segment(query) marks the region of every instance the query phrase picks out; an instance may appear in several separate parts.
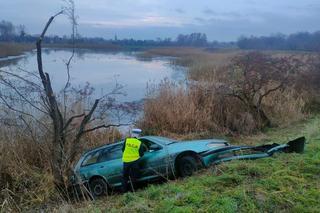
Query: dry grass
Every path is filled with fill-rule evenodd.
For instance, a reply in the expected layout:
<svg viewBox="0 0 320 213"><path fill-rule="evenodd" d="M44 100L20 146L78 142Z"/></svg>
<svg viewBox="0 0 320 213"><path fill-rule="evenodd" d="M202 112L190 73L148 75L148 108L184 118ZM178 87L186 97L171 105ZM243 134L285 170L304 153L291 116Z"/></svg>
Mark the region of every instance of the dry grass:
<svg viewBox="0 0 320 213"><path fill-rule="evenodd" d="M138 124L150 134L162 134L177 137L204 137L229 134L249 134L254 133L261 129L257 120L243 103L236 98L224 95L216 89L222 84L232 83L225 74L227 67L235 56L246 54L246 52L236 51L206 52L202 49L182 48L173 49L169 48L148 50L147 55L166 55L180 57L176 60L188 61L186 65L188 69L188 78L187 85L177 85L166 80L159 84L149 88L149 93L144 106L144 116ZM305 89L297 89L294 85L272 93L263 100L262 104L262 108L271 122L272 126L284 126L302 119L306 117L308 113L305 109L310 99L314 99L316 92L310 93ZM277 57L285 57L293 55L298 58L305 57L305 54L295 53L274 52L272 56ZM302 82L304 85L309 84L306 82Z"/></svg>
<svg viewBox="0 0 320 213"><path fill-rule="evenodd" d="M138 57L145 58L149 58L161 56L166 57L174 57L173 64L187 67L189 71L188 73L188 77L193 80L210 80L214 76L214 72L218 69L229 64L234 57L252 52L253 51L248 50L230 49L219 49L212 51L208 51L203 48L179 47L164 47L162 48L156 48L147 50L138 55ZM260 52L271 55L278 58L294 56L294 57L301 58L310 56L315 55L314 53L297 51L268 51L260 51Z"/></svg>
<svg viewBox="0 0 320 213"><path fill-rule="evenodd" d="M228 63L236 55L241 53L237 51L233 52L227 51L209 53L201 49L183 48L174 49L168 48L148 51L151 56L157 55L179 57L174 63L189 66L189 85L178 85L166 80L161 83L150 88L144 107L144 117L140 120L139 124L144 130L146 134L155 134L168 135L178 138L210 137L220 135L237 135L240 140L239 134L249 134L257 131L257 123L247 109L238 99L221 96L215 89L215 85L219 83L221 67ZM77 212L73 205L67 204L54 189L50 168L50 142L43 136L36 142L23 131L18 129L7 130L2 127L0 134L0 212L23 211L38 209L47 209L52 205L65 204L56 212ZM298 91L293 87L289 87L282 91L276 92L266 98L263 103L263 108L270 118L273 125L283 126L302 119L307 115L303 111L307 99L315 98L316 88L312 94L305 94L302 89ZM103 131L90 134L84 138L80 152L117 140L121 136L116 129L108 131ZM257 137L261 138L261 142L268 138L262 133L254 138L242 137L245 143L257 144ZM115 209L122 208L123 200L133 200L138 198L129 194L119 198L121 198ZM319 120L316 126L312 126L308 131L312 137L316 137L318 132ZM197 193L202 190L204 186L199 186L194 189L196 199L200 197ZM285 131L281 131L276 137L287 137ZM145 208L141 201L135 203L137 208ZM242 169L237 167L234 171L235 175ZM260 168L263 172L269 166L265 165ZM194 186L199 181L193 181L189 186ZM248 200L239 203L251 204ZM242 187L237 193L243 194ZM211 191L216 194L216 187ZM152 188L145 193L152 192ZM190 187L186 187L188 192ZM230 187L233 192L234 187ZM162 195L167 193L158 193ZM221 186L220 182L217 187Z"/></svg>
<svg viewBox="0 0 320 213"><path fill-rule="evenodd" d="M1 57L14 56L20 55L24 52L29 51L35 48L35 45L31 44L12 43L11 43L0 43L0 59Z"/></svg>
<svg viewBox="0 0 320 213"><path fill-rule="evenodd" d="M42 208L47 208L51 205L55 205L65 203L65 198L58 194L53 183L53 177L51 174L51 165L50 158L51 152L50 150L51 142L46 140L47 136L42 138L41 142L37 142L18 129L15 130L16 135L10 135L6 138L5 136L9 131L2 129L0 140L0 212L18 212ZM88 134L83 140L82 146L79 154L94 147L100 146L109 143L111 143L119 139L120 133L115 129Z"/></svg>
<svg viewBox="0 0 320 213"><path fill-rule="evenodd" d="M292 88L288 88L284 91L276 91L272 96L265 98L264 105L268 114L269 114L273 124L277 126L286 126L294 122L304 119L309 113L303 111L306 105L306 98L308 94L302 93L298 93Z"/></svg>
<svg viewBox="0 0 320 213"><path fill-rule="evenodd" d="M140 127L144 129L146 134L150 134L173 135L171 134L186 135L191 134L197 137L201 136L206 137L239 132L244 133L251 133L256 131L256 124L251 115L247 112L245 107L236 99L225 98L218 94L207 85L198 84L191 86L186 89L184 85L177 85L165 80L162 84L150 89L150 93L144 105L144 116L139 123Z"/></svg>
<svg viewBox="0 0 320 213"><path fill-rule="evenodd" d="M49 148L47 143L40 144L32 142L28 139L18 138L14 143L1 141L0 150L0 159L1 163L0 170L1 183L0 188L0 200L1 212L22 211L21 207L31 207L45 202L49 202L53 197L58 197L54 189L52 178L49 172L50 165L49 158Z"/></svg>
<svg viewBox="0 0 320 213"><path fill-rule="evenodd" d="M94 202L83 202L78 205L65 205L54 208L52 212L141 212L263 212L318 212L320 205L318 201L320 196L319 192L320 188L319 179L320 170L319 166L320 160L319 156L320 152L319 133L320 124L319 117L302 122L296 123L285 128L271 128L262 135L239 138L235 139L241 144L247 144L282 143L305 134L308 142L304 154L277 154L270 158L229 162L220 164L189 178L173 181L163 184L151 185L134 193L127 193L123 195L115 195L99 199Z"/></svg>
<svg viewBox="0 0 320 213"><path fill-rule="evenodd" d="M209 52L204 49L199 48L175 47L170 47L166 48L162 48L150 49L146 51L139 55L139 57L151 58L156 56L175 57L174 64L179 65L190 67L196 67L204 65L217 67L222 66L229 62L231 58L243 52L239 50L218 50L213 52Z"/></svg>

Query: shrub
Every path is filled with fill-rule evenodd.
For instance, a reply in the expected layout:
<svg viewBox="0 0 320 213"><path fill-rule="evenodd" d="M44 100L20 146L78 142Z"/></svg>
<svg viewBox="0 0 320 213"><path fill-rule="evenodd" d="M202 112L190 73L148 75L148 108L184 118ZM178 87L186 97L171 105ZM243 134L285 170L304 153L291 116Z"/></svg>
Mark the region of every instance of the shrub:
<svg viewBox="0 0 320 213"><path fill-rule="evenodd" d="M178 85L169 81L165 80L158 85L154 85L148 89L148 94L144 104L144 115L139 122L139 126L151 134L177 134L181 135L190 134L209 136L220 134L250 134L272 125L285 125L303 118L307 115L304 109L311 96L306 87L298 87L298 80L302 73L309 69L304 60L293 56L279 56L275 57L257 52L252 52L235 57L225 66L219 67L209 63L202 65L192 65L189 70L189 80L184 84Z"/></svg>
<svg viewBox="0 0 320 213"><path fill-rule="evenodd" d="M256 124L250 114L246 112L245 108L238 100L234 99L225 98L219 94L213 91L208 89L206 85L197 84L188 86L188 89L183 85L177 85L166 80L159 85L149 89L149 93L148 97L145 101L143 118L139 122L139 126L145 130L146 134L171 134L169 133L182 134L195 133L198 135L214 135L224 133L246 132L247 133L254 131L256 128Z"/></svg>

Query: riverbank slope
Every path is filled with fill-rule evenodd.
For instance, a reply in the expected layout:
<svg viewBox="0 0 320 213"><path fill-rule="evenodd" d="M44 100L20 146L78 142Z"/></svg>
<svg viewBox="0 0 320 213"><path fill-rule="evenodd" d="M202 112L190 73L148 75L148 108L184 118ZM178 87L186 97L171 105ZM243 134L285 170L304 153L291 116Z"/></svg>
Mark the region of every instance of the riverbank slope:
<svg viewBox="0 0 320 213"><path fill-rule="evenodd" d="M221 164L200 172L195 176L181 180L171 181L161 185L151 185L134 193L105 197L93 202L85 202L78 205L69 205L58 207L55 211L67 210L78 212L189 212L317 212L320 207L320 185L319 181L320 167L320 117L313 117L301 122L296 123L284 128L272 128L253 136L235 138L231 140L240 144L251 143L259 144L266 143L284 143L291 139L304 135L308 139L304 154L277 154L273 157L251 161L234 161Z"/></svg>

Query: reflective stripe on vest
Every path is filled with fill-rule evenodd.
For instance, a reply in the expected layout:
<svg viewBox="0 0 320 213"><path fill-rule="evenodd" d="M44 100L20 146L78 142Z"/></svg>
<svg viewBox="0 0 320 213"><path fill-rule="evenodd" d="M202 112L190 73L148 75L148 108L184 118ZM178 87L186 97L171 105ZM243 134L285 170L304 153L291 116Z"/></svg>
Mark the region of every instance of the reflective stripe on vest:
<svg viewBox="0 0 320 213"><path fill-rule="evenodd" d="M141 143L142 142L135 138L127 138L125 144L125 148L123 154L122 161L128 163L128 162L132 162L139 159L140 157L139 151Z"/></svg>

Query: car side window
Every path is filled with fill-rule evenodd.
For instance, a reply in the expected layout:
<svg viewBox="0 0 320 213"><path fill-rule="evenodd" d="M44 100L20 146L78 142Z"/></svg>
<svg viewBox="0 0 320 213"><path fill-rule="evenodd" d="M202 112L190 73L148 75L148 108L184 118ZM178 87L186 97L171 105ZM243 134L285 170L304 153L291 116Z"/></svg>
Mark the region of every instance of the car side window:
<svg viewBox="0 0 320 213"><path fill-rule="evenodd" d="M148 150L149 150L151 145L156 144L156 143L144 138L143 138L138 139L142 142L147 149Z"/></svg>
<svg viewBox="0 0 320 213"><path fill-rule="evenodd" d="M85 166L91 165L97 163L97 161L100 155L101 151L101 150L94 152L88 155L83 161L81 165L82 167Z"/></svg>
<svg viewBox="0 0 320 213"><path fill-rule="evenodd" d="M122 145L124 144L118 144L111 147L104 149L98 159L98 162L103 162L112 160L119 159L122 157Z"/></svg>

